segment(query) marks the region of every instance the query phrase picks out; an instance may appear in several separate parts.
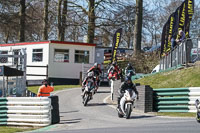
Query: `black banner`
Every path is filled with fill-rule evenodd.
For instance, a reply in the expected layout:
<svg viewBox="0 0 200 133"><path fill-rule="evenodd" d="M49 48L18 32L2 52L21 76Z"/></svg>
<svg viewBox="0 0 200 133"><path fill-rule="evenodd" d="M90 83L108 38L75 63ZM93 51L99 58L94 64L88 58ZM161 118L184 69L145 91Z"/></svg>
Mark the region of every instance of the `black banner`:
<svg viewBox="0 0 200 133"><path fill-rule="evenodd" d="M165 43L165 38L166 32L166 28L167 22L163 27L161 39L161 51L160 55L163 56L164 56L165 50L164 51Z"/></svg>
<svg viewBox="0 0 200 133"><path fill-rule="evenodd" d="M175 23L175 13L172 13L169 18L168 21L169 29L168 27L168 31L167 34L168 32L167 37L166 51L164 52L169 52L170 51L172 47L172 43L171 38L172 40L173 31Z"/></svg>
<svg viewBox="0 0 200 133"><path fill-rule="evenodd" d="M185 30L186 38L189 38L189 33L190 23L192 19L192 17L194 13L194 0L186 0L185 3L186 3L186 7L185 20Z"/></svg>
<svg viewBox="0 0 200 133"><path fill-rule="evenodd" d="M117 62L116 57L117 51L119 44L121 40L122 32L122 28L121 28L117 30L114 35L113 40L113 45L112 52L111 63L115 62L116 60Z"/></svg>
<svg viewBox="0 0 200 133"><path fill-rule="evenodd" d="M176 39L176 37L178 33L179 20L179 16L180 12L179 13L180 7L178 7L174 13L174 23L175 21L173 29L172 38Z"/></svg>
<svg viewBox="0 0 200 133"><path fill-rule="evenodd" d="M171 14L163 28L161 42L161 56L163 56L169 52L170 51L171 51L172 46L172 42L174 42L173 44L173 48L176 45L175 40L181 37L179 36L178 32L181 30L185 32L186 38L190 37L189 36L189 33L190 23L192 19L192 17L194 13L194 0L185 0L181 5L181 6L177 8L175 12L172 14Z"/></svg>

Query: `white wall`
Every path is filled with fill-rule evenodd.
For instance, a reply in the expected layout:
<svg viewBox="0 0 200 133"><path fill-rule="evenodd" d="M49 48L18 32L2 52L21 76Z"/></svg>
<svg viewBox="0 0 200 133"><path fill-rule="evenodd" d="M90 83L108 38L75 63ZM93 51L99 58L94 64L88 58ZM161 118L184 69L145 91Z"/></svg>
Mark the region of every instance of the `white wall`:
<svg viewBox="0 0 200 133"><path fill-rule="evenodd" d="M80 75L80 73L82 70L82 63L75 63L75 50L88 50L89 52L89 63L94 63L95 59L95 47L93 46L73 45L75 44L69 45L71 44L56 44L52 43L50 44L49 67L49 77L58 78L66 78L75 79L79 79ZM61 62L54 62L54 49L69 49L69 63ZM85 66L92 66L89 64L85 64Z"/></svg>
<svg viewBox="0 0 200 133"><path fill-rule="evenodd" d="M46 66L48 63L49 53L48 55L49 48L49 44L47 43L42 44L38 44L34 43L36 44L26 45L17 45L17 44L14 46L10 46L0 47L0 50L9 50L13 49L11 50L17 49L26 48L27 56L27 65L40 66ZM33 49L41 49L39 48L43 49L43 61L41 62L32 62L32 53ZM27 67L27 74L35 74L46 75L46 68L41 68ZM38 80L46 78L47 77L31 76L27 76L27 79L30 80ZM4 65L2 64L0 63L0 65Z"/></svg>

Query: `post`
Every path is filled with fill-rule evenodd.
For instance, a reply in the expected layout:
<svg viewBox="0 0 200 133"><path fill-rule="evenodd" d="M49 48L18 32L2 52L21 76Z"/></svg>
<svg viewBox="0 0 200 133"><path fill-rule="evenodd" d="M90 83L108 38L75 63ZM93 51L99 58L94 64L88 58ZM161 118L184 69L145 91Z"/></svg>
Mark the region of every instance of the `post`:
<svg viewBox="0 0 200 133"><path fill-rule="evenodd" d="M113 101L114 100L113 96L114 86L114 82L115 81L111 80L111 100Z"/></svg>
<svg viewBox="0 0 200 133"><path fill-rule="evenodd" d="M82 78L83 74L81 70L80 75L79 84L82 85Z"/></svg>
<svg viewBox="0 0 200 133"><path fill-rule="evenodd" d="M48 79L48 64L46 67L46 79Z"/></svg>
<svg viewBox="0 0 200 133"><path fill-rule="evenodd" d="M5 78L3 74L3 88L2 92L3 90L3 95L2 96L6 97L6 93L5 82Z"/></svg>

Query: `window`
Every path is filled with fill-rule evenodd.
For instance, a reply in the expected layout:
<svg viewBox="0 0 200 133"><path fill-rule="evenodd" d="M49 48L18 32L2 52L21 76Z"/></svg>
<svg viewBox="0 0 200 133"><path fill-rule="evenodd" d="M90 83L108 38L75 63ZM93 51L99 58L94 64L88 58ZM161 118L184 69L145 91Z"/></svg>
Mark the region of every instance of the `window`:
<svg viewBox="0 0 200 133"><path fill-rule="evenodd" d="M8 61L8 57L0 57L0 63L7 63ZM0 55L7 55L8 53L8 51L0 51Z"/></svg>
<svg viewBox="0 0 200 133"><path fill-rule="evenodd" d="M54 52L54 61L57 62L69 62L69 50L63 49L55 49Z"/></svg>
<svg viewBox="0 0 200 133"><path fill-rule="evenodd" d="M75 50L75 63L89 63L89 51L87 51Z"/></svg>
<svg viewBox="0 0 200 133"><path fill-rule="evenodd" d="M33 49L32 56L32 62L42 62L43 60L43 49Z"/></svg>

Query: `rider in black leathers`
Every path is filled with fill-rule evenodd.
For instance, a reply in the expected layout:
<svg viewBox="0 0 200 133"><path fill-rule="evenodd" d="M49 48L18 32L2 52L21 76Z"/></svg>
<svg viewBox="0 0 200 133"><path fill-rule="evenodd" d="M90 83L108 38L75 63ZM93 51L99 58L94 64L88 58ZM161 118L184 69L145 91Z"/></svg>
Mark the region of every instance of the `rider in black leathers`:
<svg viewBox="0 0 200 133"><path fill-rule="evenodd" d="M127 67L125 69L125 76L134 76L135 74L135 70L133 66L129 63L128 63ZM129 71L130 71L130 72L129 73Z"/></svg>
<svg viewBox="0 0 200 133"><path fill-rule="evenodd" d="M126 77L125 81L122 83L118 91L119 95L118 99L118 103L117 110L119 110L121 113L120 105L120 101L123 96L123 94L124 94L126 89L133 89L137 96L137 99L139 99L138 94L138 92L135 85L132 81L130 77Z"/></svg>

